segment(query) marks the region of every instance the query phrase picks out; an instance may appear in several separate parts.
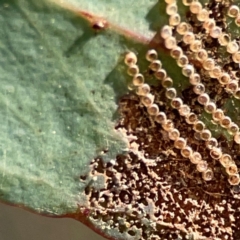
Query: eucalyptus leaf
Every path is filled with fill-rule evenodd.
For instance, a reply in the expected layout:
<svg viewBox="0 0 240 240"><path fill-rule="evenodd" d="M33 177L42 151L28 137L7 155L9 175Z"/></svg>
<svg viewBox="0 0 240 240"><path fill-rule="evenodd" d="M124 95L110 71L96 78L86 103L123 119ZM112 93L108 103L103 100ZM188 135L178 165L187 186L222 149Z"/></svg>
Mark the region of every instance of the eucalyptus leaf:
<svg viewBox="0 0 240 240"><path fill-rule="evenodd" d="M1 201L30 209L37 213L52 216L64 216L76 218L108 237L116 239L140 239L141 229L136 229L133 237L114 229L103 228L98 219L94 221L87 216L91 210L85 190L90 185L101 190L106 179L101 176L80 181L81 176L88 176L91 171L90 164L93 159L100 157L108 163L120 154L128 153L129 143L127 138L114 128L119 120L118 106L119 100L130 92L129 84L131 79L127 74L124 58L126 52L132 51L137 55L139 68L144 70L148 77L146 81L157 87L160 83L150 74L145 56L147 50L153 46L158 52L160 60L169 75L174 81L173 85L181 96L190 85L187 78L181 74L181 69L163 46L159 31L164 24L168 23L168 17L165 11L166 6L165 1L147 0L133 1L95 0L11 0L7 1L0 0L0 133L0 197ZM230 143L233 138L228 132L212 122L209 114L204 113L200 117L215 137L224 136ZM239 101L229 98L223 107L225 112L238 122ZM187 8L179 0L178 9L183 21L187 19ZM233 36L238 35L239 29L227 18ZM150 229L157 224L144 218L144 226ZM85 208L85 215L78 209ZM228 54L221 49L221 54Z"/></svg>
<svg viewBox="0 0 240 240"><path fill-rule="evenodd" d="M0 114L1 124L0 171L1 179L0 196L3 201L23 205L41 213L48 213L52 215L59 215L77 211L78 204L84 204L85 199L82 193L85 186L79 182L80 175L87 172L89 163L93 157L107 149L106 159L110 159L126 148L126 142L121 135L114 131L114 123L116 119L117 101L119 96L126 92L125 79L118 64L121 59L121 55L125 50L127 43L124 38L115 33L110 31L98 34L91 28L89 23L77 16L48 2L19 0L5 2L1 0L0 7L1 14L0 47L1 60L0 71L1 85L0 89L1 107Z"/></svg>

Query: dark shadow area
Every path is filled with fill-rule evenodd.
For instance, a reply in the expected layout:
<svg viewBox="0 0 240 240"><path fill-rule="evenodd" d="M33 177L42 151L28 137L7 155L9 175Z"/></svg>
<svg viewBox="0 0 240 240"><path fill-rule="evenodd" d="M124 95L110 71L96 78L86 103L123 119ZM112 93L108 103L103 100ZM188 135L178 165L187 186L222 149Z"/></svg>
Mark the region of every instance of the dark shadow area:
<svg viewBox="0 0 240 240"><path fill-rule="evenodd" d="M166 9L166 3L163 1L158 1L150 10L146 16L145 18L149 23L149 29L156 32L155 36L152 38L149 44L149 48L153 48L157 50L165 53L169 53L169 52L164 46L163 40L160 36L160 31L163 25L168 24L168 16L167 16L165 11Z"/></svg>
<svg viewBox="0 0 240 240"><path fill-rule="evenodd" d="M132 80L132 77L127 75L127 67L124 63L124 58L127 51L132 51L136 53L138 58L138 65L141 73L141 69L146 69L148 64L145 60L145 54L148 48L149 48L148 45L143 45L129 40L124 37L121 37L120 41L122 46L125 46L126 52L120 55L117 65L114 68L108 75L105 80L104 83L110 86L114 90L115 94L115 102L118 103L122 97L123 97L132 91L128 89L128 84L130 84ZM112 120L116 120L119 116L118 111L116 111L113 115L113 116ZM118 79L117 81L115 80Z"/></svg>
<svg viewBox="0 0 240 240"><path fill-rule="evenodd" d="M94 33L88 30L86 30L81 36L75 39L75 40L66 51L65 50L64 56L69 57L71 57L71 55L76 54L80 51L88 40L94 36Z"/></svg>
<svg viewBox="0 0 240 240"><path fill-rule="evenodd" d="M146 16L145 18L149 23L149 29L151 29L153 31L159 31L161 27L162 26L168 23L168 19L166 14L165 11L166 5L165 1L161 0L155 4Z"/></svg>
<svg viewBox="0 0 240 240"><path fill-rule="evenodd" d="M120 81L114 81L114 79L118 79L118 76L122 76L122 74L120 70L118 65L115 66L115 67L109 74L105 80L104 84L105 83L109 85L114 89L115 95L115 102L118 103L121 97L125 95L129 91L127 87L127 77L120 79L118 80ZM112 118L113 121L119 119L119 114L117 110L113 115Z"/></svg>
<svg viewBox="0 0 240 240"><path fill-rule="evenodd" d="M120 64L117 64L114 69L110 72L104 82L105 83L109 85L114 89L115 95L115 101L119 101L120 97L124 95L127 91L128 93L127 83L127 79L121 77L122 73ZM119 79L119 81L115 81L115 79Z"/></svg>
<svg viewBox="0 0 240 240"><path fill-rule="evenodd" d="M70 43L69 48L65 51L64 56L67 57L71 57L71 55L74 55L79 53L79 52L90 39L96 36L96 34L101 34L101 32L99 32L97 33L91 26L89 22L79 16L74 16L71 20L72 25L77 29L79 29L83 32L80 36L76 38L74 42Z"/></svg>
<svg viewBox="0 0 240 240"><path fill-rule="evenodd" d="M79 52L88 40L89 40L96 35L96 31L92 28L90 23L85 19L78 15L74 12L70 12L72 11L57 6L57 5L42 1L38 2L32 0L30 4L24 3L18 4L17 8L18 8L22 15L29 23L34 29L34 24L28 16L28 14L25 9L23 9L24 4L26 8L32 12L36 12L41 13L44 15L60 16L68 20L75 28L75 29L79 30L79 35L73 42L69 42L69 46L65 51L63 54L64 57L71 57L71 55L76 55L74 54L80 53ZM56 28L56 32L54 34L58 35L63 33L57 29ZM66 30L66 35L68 34ZM37 28L36 31L38 32Z"/></svg>

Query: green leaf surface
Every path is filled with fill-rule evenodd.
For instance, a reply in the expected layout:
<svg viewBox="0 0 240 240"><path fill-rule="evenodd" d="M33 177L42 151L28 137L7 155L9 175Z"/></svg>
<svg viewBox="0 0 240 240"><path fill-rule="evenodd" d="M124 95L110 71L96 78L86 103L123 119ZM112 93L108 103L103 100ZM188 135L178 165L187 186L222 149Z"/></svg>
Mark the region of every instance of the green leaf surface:
<svg viewBox="0 0 240 240"><path fill-rule="evenodd" d="M147 63L144 59L145 52L152 44L159 52L159 57L168 73L174 80L174 85L180 93L189 86L188 79L182 76L181 70L163 47L157 32L168 21L165 12L165 1L147 0L132 1L96 0L48 0L12 0L6 1L0 0L0 105L0 199L8 203L25 206L39 213L54 216L60 216L78 212L79 206L88 206L84 191L86 185L95 181L95 187L101 188L101 179L88 179L87 184L79 180L80 176L85 175L90 171L89 164L92 159L99 155L108 161L127 150L127 140L119 133L114 130L115 123L118 119L117 104L121 96L129 92L127 86L131 79L126 73L126 68L123 63L124 54L130 50L135 52L140 60L139 65L141 69L146 69ZM202 119L215 135L223 134L231 141L232 137L225 131L213 124L208 114L203 114ZM226 112L234 119L236 107L240 104L238 100L229 99L225 107ZM106 29L96 32L91 26L100 19L106 21ZM108 235L118 239L122 237L121 233L115 232L105 229ZM187 9L179 3L179 11L184 18ZM231 29L235 35L239 33L231 23ZM148 81L154 84L159 84L152 78L148 76ZM95 222L96 228L100 226Z"/></svg>
<svg viewBox="0 0 240 240"><path fill-rule="evenodd" d="M118 73L122 71L117 65L121 55L125 50L125 40L113 32L106 32L102 34L96 34L86 21L64 10L58 9L51 4L41 1L18 1L0 2L0 20L1 24L0 37L0 53L1 57L0 74L1 85L0 90L1 107L0 114L1 123L0 172L0 195L1 199L14 204L22 204L41 213L49 213L57 215L76 211L78 204L84 204L85 199L82 193L85 186L79 182L79 176L88 171L88 165L92 158L99 154L105 149L109 149L106 160L123 151L126 146L125 140L114 130L114 122L116 118L117 100L126 90L125 78Z"/></svg>

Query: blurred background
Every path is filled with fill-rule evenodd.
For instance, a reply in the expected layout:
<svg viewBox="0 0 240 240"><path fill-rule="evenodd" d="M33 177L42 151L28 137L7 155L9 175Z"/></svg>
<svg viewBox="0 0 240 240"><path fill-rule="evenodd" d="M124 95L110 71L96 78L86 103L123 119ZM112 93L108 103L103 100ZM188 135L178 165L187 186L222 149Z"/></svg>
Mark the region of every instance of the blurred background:
<svg viewBox="0 0 240 240"><path fill-rule="evenodd" d="M34 214L22 209L10 206L0 203L0 240L105 240L105 238L101 237L81 223L71 219L50 218L41 216Z"/></svg>

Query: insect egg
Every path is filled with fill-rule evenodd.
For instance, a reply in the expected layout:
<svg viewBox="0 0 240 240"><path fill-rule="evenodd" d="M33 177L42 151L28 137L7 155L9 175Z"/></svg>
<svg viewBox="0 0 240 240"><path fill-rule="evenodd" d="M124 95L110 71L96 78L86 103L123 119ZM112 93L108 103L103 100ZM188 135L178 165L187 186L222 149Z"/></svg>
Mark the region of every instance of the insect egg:
<svg viewBox="0 0 240 240"><path fill-rule="evenodd" d="M196 85L200 83L201 82L201 78L199 74L197 73L192 74L189 78L189 82L193 85Z"/></svg>
<svg viewBox="0 0 240 240"><path fill-rule="evenodd" d="M204 127L205 129L205 125L202 121L198 121L194 123L193 128L196 132L200 132L203 131Z"/></svg>
<svg viewBox="0 0 240 240"><path fill-rule="evenodd" d="M191 147L187 146L185 146L185 147L181 149L181 155L186 158L190 158L191 154L192 156L193 151Z"/></svg>
<svg viewBox="0 0 240 240"><path fill-rule="evenodd" d="M223 113L222 109L216 109L216 111L214 111L212 115L213 119L213 120L218 121L219 121L224 117L224 113Z"/></svg>
<svg viewBox="0 0 240 240"><path fill-rule="evenodd" d="M175 88L167 88L165 94L165 95L168 99L172 99L176 97L177 93Z"/></svg>
<svg viewBox="0 0 240 240"><path fill-rule="evenodd" d="M194 132L193 137L194 135L194 139L199 140L197 141L201 140L200 132Z"/></svg>
<svg viewBox="0 0 240 240"><path fill-rule="evenodd" d="M187 77L189 77L194 73L194 69L192 65L188 64L187 64L183 66L182 70L182 74Z"/></svg>
<svg viewBox="0 0 240 240"><path fill-rule="evenodd" d="M183 138L179 137L179 138L175 140L174 145L177 149L183 149L186 145L186 140Z"/></svg>
<svg viewBox="0 0 240 240"><path fill-rule="evenodd" d="M176 140L178 139L180 135L179 131L175 128L171 130L168 132L168 135L170 139L175 141Z"/></svg>
<svg viewBox="0 0 240 240"><path fill-rule="evenodd" d="M198 52L202 47L202 42L199 40L195 40L191 42L190 46L190 50L193 52Z"/></svg>
<svg viewBox="0 0 240 240"><path fill-rule="evenodd" d="M166 78L162 80L162 85L164 88L168 88L172 87L173 83L173 80L169 77Z"/></svg>
<svg viewBox="0 0 240 240"><path fill-rule="evenodd" d="M150 50L148 50L146 54L146 60L150 62L155 61L153 60L157 60L158 56L157 52L155 51L157 50L152 49Z"/></svg>
<svg viewBox="0 0 240 240"><path fill-rule="evenodd" d="M176 42L176 38L174 37L169 37L165 39L165 47L168 49L172 49L176 47L177 43Z"/></svg>
<svg viewBox="0 0 240 240"><path fill-rule="evenodd" d="M174 122L173 124L172 120L168 119L162 124L162 126L165 131L169 131L173 129L174 127Z"/></svg>
<svg viewBox="0 0 240 240"><path fill-rule="evenodd" d="M181 19L180 15L177 13L176 14L170 15L169 20L169 25L174 26L176 26L180 23Z"/></svg>
<svg viewBox="0 0 240 240"><path fill-rule="evenodd" d="M214 147L210 150L210 155L213 159L217 159L216 160L221 158L222 154L222 150L220 148Z"/></svg>
<svg viewBox="0 0 240 240"><path fill-rule="evenodd" d="M232 80L227 84L226 89L227 90L232 93L236 91L238 88L238 81L236 80Z"/></svg>
<svg viewBox="0 0 240 240"><path fill-rule="evenodd" d="M207 59L203 61L203 68L206 70L212 70L213 69L215 65L215 61L211 58L207 58Z"/></svg>
<svg viewBox="0 0 240 240"><path fill-rule="evenodd" d="M181 22L177 27L177 29L176 29L179 34L182 35L183 35L188 32L189 28L188 24L185 22Z"/></svg>
<svg viewBox="0 0 240 240"><path fill-rule="evenodd" d="M136 54L132 52L128 52L125 56L124 63L125 61L125 64L129 66L134 65L137 63L137 58Z"/></svg>
<svg viewBox="0 0 240 240"><path fill-rule="evenodd" d="M175 58L173 59L178 59L183 53L183 52L181 48L177 46L178 47L173 48L170 52L171 57Z"/></svg>
<svg viewBox="0 0 240 240"><path fill-rule="evenodd" d="M224 154L226 153L222 154L221 158L219 160L223 167L225 167L233 162L232 157L228 154Z"/></svg>
<svg viewBox="0 0 240 240"><path fill-rule="evenodd" d="M196 167L197 169L197 171L202 172L206 172L208 168L208 165L206 161L202 160L198 162Z"/></svg>
<svg viewBox="0 0 240 240"><path fill-rule="evenodd" d="M204 130L200 132L200 136L202 140L206 141L210 139L211 137L211 131L207 130L209 129L204 129Z"/></svg>
<svg viewBox="0 0 240 240"><path fill-rule="evenodd" d="M239 7L235 5L231 5L233 6L230 6L227 13L229 17L230 17L234 18L238 16L239 12Z"/></svg>
<svg viewBox="0 0 240 240"><path fill-rule="evenodd" d="M209 73L210 77L213 78L219 78L220 77L222 73L222 69L218 66L215 66Z"/></svg>
<svg viewBox="0 0 240 240"><path fill-rule="evenodd" d="M167 74L165 70L164 69L160 69L156 71L154 75L158 80L164 80L167 76Z"/></svg>
<svg viewBox="0 0 240 240"><path fill-rule="evenodd" d="M200 49L197 53L197 57L196 55L197 60L201 61L201 62L207 59L208 58L208 54L206 50L204 49Z"/></svg>
<svg viewBox="0 0 240 240"><path fill-rule="evenodd" d="M159 70L162 66L162 64L160 60L154 60L150 63L149 67L151 70L155 72Z"/></svg>
<svg viewBox="0 0 240 240"><path fill-rule="evenodd" d="M183 37L183 42L186 44L190 44L195 40L195 36L192 32L188 32L184 34Z"/></svg>
<svg viewBox="0 0 240 240"><path fill-rule="evenodd" d="M238 51L239 49L239 47L236 41L235 40L230 42L227 44L227 52L231 53L232 54Z"/></svg>
<svg viewBox="0 0 240 240"><path fill-rule="evenodd" d="M230 41L230 38L228 34L224 33L220 34L220 35L218 39L219 44L222 46L227 46Z"/></svg>
<svg viewBox="0 0 240 240"><path fill-rule="evenodd" d="M207 19L203 24L203 29L204 27L207 32L208 32L214 27L215 27L216 24L214 19Z"/></svg>
<svg viewBox="0 0 240 240"><path fill-rule="evenodd" d="M202 172L202 177L205 181L209 181L213 179L214 175L212 169L209 168L207 169L206 170Z"/></svg>
<svg viewBox="0 0 240 240"><path fill-rule="evenodd" d="M238 15L235 19L235 23L239 28L240 24L240 15Z"/></svg>
<svg viewBox="0 0 240 240"><path fill-rule="evenodd" d="M228 133L230 133L232 135L236 134L239 130L239 129L238 125L232 122L231 123L228 127L227 129Z"/></svg>
<svg viewBox="0 0 240 240"><path fill-rule="evenodd" d="M172 36L172 27L168 26L170 25L166 25L162 27L160 34L163 39L166 39Z"/></svg>
<svg viewBox="0 0 240 240"><path fill-rule="evenodd" d="M166 8L166 13L171 16L172 15L176 14L178 10L178 8L176 4L177 3L171 3L173 4L168 4Z"/></svg>
<svg viewBox="0 0 240 240"><path fill-rule="evenodd" d="M222 29L220 27L216 26L214 26L210 31L210 36L213 38L217 38L221 35L222 31Z"/></svg>
<svg viewBox="0 0 240 240"><path fill-rule="evenodd" d="M185 55L181 55L177 60L177 65L180 67L182 67L189 63L188 57Z"/></svg>
<svg viewBox="0 0 240 240"><path fill-rule="evenodd" d="M151 94L149 93L145 95L146 96L141 97L141 103L146 107L148 107L152 105L154 100L154 96Z"/></svg>
<svg viewBox="0 0 240 240"><path fill-rule="evenodd" d="M201 94L200 94L197 99L198 101L201 105L207 105L210 100L209 95L205 93Z"/></svg>
<svg viewBox="0 0 240 240"><path fill-rule="evenodd" d="M240 88L238 88L234 93L234 97L237 99L240 99Z"/></svg>
<svg viewBox="0 0 240 240"><path fill-rule="evenodd" d="M198 95L203 94L205 91L205 86L201 83L198 84L193 87L193 89L194 93Z"/></svg>
<svg viewBox="0 0 240 240"><path fill-rule="evenodd" d="M189 106L185 104L184 104L180 106L178 110L180 115L183 116L185 116L189 115L189 114L191 111Z"/></svg>
<svg viewBox="0 0 240 240"><path fill-rule="evenodd" d="M197 120L197 115L194 113L189 113L186 117L186 119L185 119L188 124L194 124Z"/></svg>
<svg viewBox="0 0 240 240"><path fill-rule="evenodd" d="M159 112L155 117L155 119L154 120L158 123L162 124L166 122L167 120L166 114L163 112Z"/></svg>
<svg viewBox="0 0 240 240"><path fill-rule="evenodd" d="M200 2L196 1L195 1L191 3L190 6L190 10L193 14L197 14L202 10L202 6Z"/></svg>
<svg viewBox="0 0 240 240"><path fill-rule="evenodd" d="M230 125L232 121L231 121L230 117L226 116L224 116L220 121L220 125L225 128L228 128Z"/></svg>
<svg viewBox="0 0 240 240"><path fill-rule="evenodd" d="M232 55L232 58L235 63L240 63L240 51L237 52Z"/></svg>
<svg viewBox="0 0 240 240"><path fill-rule="evenodd" d="M133 76L139 73L139 69L137 65L132 64L132 65L129 66L127 71L128 75Z"/></svg>
<svg viewBox="0 0 240 240"><path fill-rule="evenodd" d="M170 4L176 3L176 0L165 0L165 3Z"/></svg>
<svg viewBox="0 0 240 240"><path fill-rule="evenodd" d="M230 175L228 179L228 181L230 184L231 185L238 185L240 183L240 179L239 174L234 174L236 175Z"/></svg>
<svg viewBox="0 0 240 240"><path fill-rule="evenodd" d="M238 144L240 144L240 132L236 132L238 133L235 133L234 137L234 141Z"/></svg>
<svg viewBox="0 0 240 240"><path fill-rule="evenodd" d="M216 109L217 108L215 103L211 101L209 102L208 103L204 105L204 110L208 113L213 113Z"/></svg>
<svg viewBox="0 0 240 240"><path fill-rule="evenodd" d="M202 9L198 12L197 17L197 18L200 22L204 22L209 18L209 14L208 10L204 9Z"/></svg>
<svg viewBox="0 0 240 240"><path fill-rule="evenodd" d="M159 113L159 109L157 104L154 104L150 105L147 109L149 115L155 116Z"/></svg>
<svg viewBox="0 0 240 240"><path fill-rule="evenodd" d="M220 77L218 79L221 84L225 85L229 83L230 81L230 77L228 73L222 73Z"/></svg>
<svg viewBox="0 0 240 240"><path fill-rule="evenodd" d="M218 142L216 138L211 138L207 141L206 142L206 146L209 150L213 149L213 148L218 146Z"/></svg>
<svg viewBox="0 0 240 240"><path fill-rule="evenodd" d="M150 86L147 84L144 84L140 85L137 89L136 93L138 94L136 95L144 96L148 94L149 92L150 94Z"/></svg>
<svg viewBox="0 0 240 240"><path fill-rule="evenodd" d="M202 159L202 157L200 153L198 152L193 152L190 156L189 158L192 163L195 164L199 163Z"/></svg>
<svg viewBox="0 0 240 240"><path fill-rule="evenodd" d="M173 98L171 102L171 106L176 109L179 109L183 104L182 99L180 98Z"/></svg>
<svg viewBox="0 0 240 240"><path fill-rule="evenodd" d="M141 74L138 74L134 75L134 76L132 81L134 86L139 86L143 84L144 82L144 76Z"/></svg>
<svg viewBox="0 0 240 240"><path fill-rule="evenodd" d="M189 5L194 1L192 0L182 0L183 5L187 6L191 6Z"/></svg>
<svg viewBox="0 0 240 240"><path fill-rule="evenodd" d="M230 163L232 164L229 164L225 167L227 174L232 175L237 174L238 173L238 169L235 163Z"/></svg>

